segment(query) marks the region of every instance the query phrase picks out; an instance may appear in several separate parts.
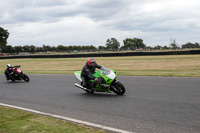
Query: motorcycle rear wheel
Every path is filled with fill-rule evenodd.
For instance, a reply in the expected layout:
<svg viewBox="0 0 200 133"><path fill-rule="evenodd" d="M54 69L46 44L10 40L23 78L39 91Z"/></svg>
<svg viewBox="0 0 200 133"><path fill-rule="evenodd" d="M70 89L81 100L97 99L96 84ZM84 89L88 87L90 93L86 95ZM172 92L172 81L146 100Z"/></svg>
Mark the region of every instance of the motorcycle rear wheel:
<svg viewBox="0 0 200 133"><path fill-rule="evenodd" d="M15 82L15 79L14 78L10 79L13 81L11 82Z"/></svg>
<svg viewBox="0 0 200 133"><path fill-rule="evenodd" d="M123 95L125 92L125 88L122 83L118 81L118 82L113 85L115 86L112 86L112 91L118 95Z"/></svg>
<svg viewBox="0 0 200 133"><path fill-rule="evenodd" d="M6 80L9 81L10 77L9 79L9 75L8 70L5 70L4 75L5 73Z"/></svg>

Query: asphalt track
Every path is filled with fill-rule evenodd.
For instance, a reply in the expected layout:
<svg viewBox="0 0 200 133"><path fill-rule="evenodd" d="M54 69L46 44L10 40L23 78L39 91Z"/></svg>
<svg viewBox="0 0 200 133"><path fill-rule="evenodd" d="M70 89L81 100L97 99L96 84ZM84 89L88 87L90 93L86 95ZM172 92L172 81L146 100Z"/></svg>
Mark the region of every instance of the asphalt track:
<svg viewBox="0 0 200 133"><path fill-rule="evenodd" d="M4 75L0 75L0 103L4 103L45 112L59 115L93 123L137 133L189 133L200 133L200 78L158 77L121 76L118 76L118 80L122 82L126 88L126 93L122 97L114 94L102 93L87 94L82 90L74 86L74 83L78 81L73 75L29 75L30 79L29 84L22 81L18 81L14 83L6 81Z"/></svg>

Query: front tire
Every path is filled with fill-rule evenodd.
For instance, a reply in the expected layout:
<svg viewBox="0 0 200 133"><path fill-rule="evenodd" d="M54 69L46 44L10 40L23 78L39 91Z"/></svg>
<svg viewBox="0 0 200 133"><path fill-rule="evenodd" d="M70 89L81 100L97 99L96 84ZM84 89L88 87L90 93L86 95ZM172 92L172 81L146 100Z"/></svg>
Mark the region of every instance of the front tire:
<svg viewBox="0 0 200 133"><path fill-rule="evenodd" d="M118 81L118 82L113 85L112 88L113 92L117 94L118 95L123 95L125 92L125 88L122 83Z"/></svg>
<svg viewBox="0 0 200 133"><path fill-rule="evenodd" d="M30 79L29 78L26 74L24 74L24 78L23 76L25 82L29 82Z"/></svg>

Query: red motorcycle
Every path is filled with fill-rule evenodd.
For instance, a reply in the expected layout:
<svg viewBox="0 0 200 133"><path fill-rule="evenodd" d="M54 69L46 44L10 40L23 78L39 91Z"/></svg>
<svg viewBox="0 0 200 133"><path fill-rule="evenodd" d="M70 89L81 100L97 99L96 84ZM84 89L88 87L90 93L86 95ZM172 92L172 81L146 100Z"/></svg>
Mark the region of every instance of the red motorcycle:
<svg viewBox="0 0 200 133"><path fill-rule="evenodd" d="M8 69L5 70L5 74L7 81L12 80L14 83L16 79L17 80L24 80L25 82L29 82L29 77L25 74L23 72L20 68L22 66L18 65L20 66L16 66L11 69L11 71L10 73Z"/></svg>

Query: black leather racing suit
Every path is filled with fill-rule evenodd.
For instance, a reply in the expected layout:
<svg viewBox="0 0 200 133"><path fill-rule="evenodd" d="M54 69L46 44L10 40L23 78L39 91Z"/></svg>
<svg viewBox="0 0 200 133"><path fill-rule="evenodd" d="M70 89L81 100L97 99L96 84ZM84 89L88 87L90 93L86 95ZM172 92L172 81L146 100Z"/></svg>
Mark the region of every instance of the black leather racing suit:
<svg viewBox="0 0 200 133"><path fill-rule="evenodd" d="M19 65L17 66L12 67L12 66L7 68L5 71L6 76L7 80L11 78L12 78L12 77L16 72L17 67L21 67ZM11 72L13 68L16 68L12 71L14 72Z"/></svg>
<svg viewBox="0 0 200 133"><path fill-rule="evenodd" d="M88 66L87 61L82 69L81 74L82 81L82 85L83 87L87 87L87 82L88 80L93 79L93 80L97 77L95 77L91 74L94 73L96 68L100 69L102 66L99 65L95 62L93 66L92 67Z"/></svg>

